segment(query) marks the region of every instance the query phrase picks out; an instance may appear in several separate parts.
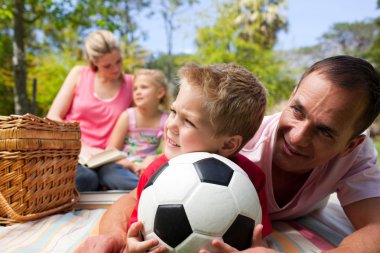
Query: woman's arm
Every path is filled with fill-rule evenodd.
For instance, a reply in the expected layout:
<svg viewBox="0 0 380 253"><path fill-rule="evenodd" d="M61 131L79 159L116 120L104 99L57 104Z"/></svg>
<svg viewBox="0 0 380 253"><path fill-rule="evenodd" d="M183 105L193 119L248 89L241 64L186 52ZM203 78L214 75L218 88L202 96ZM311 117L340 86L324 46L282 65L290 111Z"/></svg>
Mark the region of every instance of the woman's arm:
<svg viewBox="0 0 380 253"><path fill-rule="evenodd" d="M58 121L63 121L72 104L72 102L74 95L76 84L78 83L79 79L83 66L74 66L66 78L60 90L54 100L51 106L47 115L47 118Z"/></svg>

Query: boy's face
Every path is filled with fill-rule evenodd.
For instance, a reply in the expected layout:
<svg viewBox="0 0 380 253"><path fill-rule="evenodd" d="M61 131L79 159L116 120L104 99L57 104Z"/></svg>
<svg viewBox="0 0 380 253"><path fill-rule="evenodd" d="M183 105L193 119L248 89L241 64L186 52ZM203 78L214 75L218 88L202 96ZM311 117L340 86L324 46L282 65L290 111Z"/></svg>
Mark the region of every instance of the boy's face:
<svg viewBox="0 0 380 253"><path fill-rule="evenodd" d="M185 153L201 151L215 153L221 153L218 151L224 147L225 140L225 136L214 137L214 131L210 122L209 116L205 109L201 106L206 102L201 90L199 87L188 84L186 80L183 80L178 94L176 99L171 106L171 111L165 125L165 156L169 159Z"/></svg>

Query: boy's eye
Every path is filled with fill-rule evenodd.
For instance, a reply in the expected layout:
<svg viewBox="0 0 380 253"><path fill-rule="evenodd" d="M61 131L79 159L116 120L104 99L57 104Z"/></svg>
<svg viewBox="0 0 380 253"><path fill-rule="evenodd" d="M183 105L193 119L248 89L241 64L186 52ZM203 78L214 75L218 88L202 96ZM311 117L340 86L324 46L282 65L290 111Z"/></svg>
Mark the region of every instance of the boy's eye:
<svg viewBox="0 0 380 253"><path fill-rule="evenodd" d="M185 119L185 123L195 128L196 127L195 124L191 121L187 119Z"/></svg>

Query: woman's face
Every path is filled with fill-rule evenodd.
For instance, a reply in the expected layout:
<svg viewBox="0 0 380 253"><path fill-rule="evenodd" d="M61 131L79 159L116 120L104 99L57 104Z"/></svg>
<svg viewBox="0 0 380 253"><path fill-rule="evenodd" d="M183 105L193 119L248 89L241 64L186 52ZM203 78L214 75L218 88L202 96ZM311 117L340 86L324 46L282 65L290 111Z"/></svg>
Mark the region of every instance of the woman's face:
<svg viewBox="0 0 380 253"><path fill-rule="evenodd" d="M98 59L95 63L98 69L98 73L103 77L107 79L118 79L120 76L122 72L122 62L123 64L122 58L120 52L115 49L110 53L106 54Z"/></svg>

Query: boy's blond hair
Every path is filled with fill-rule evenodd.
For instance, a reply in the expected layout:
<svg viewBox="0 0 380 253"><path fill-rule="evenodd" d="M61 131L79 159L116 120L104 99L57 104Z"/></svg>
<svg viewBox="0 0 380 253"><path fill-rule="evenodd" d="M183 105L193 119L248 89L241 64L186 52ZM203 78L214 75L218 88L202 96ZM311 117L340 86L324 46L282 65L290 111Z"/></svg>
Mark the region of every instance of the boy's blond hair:
<svg viewBox="0 0 380 253"><path fill-rule="evenodd" d="M99 30L94 32L90 33L85 42L85 53L88 63L93 70L97 72L97 68L95 64L97 60L105 55L111 53L114 49L121 54L121 49L120 44L114 35L110 31L106 30Z"/></svg>
<svg viewBox="0 0 380 253"><path fill-rule="evenodd" d="M159 87L162 87L165 91L165 95L161 98L160 102L160 106L161 104L163 110L168 111L169 109L169 95L168 88L169 86L168 81L165 75L161 70L153 69L139 69L135 71L134 77L134 81L136 81L137 80L139 76L146 75L152 77L153 83Z"/></svg>
<svg viewBox="0 0 380 253"><path fill-rule="evenodd" d="M202 105L207 113L216 136L225 135L239 135L243 138L241 146L239 150L253 137L262 122L266 106L266 98L267 92L258 79L253 76L253 74L243 67L232 63L228 64L219 64L207 66L201 66L194 64L187 64L178 71L180 79L184 79L191 85L201 87L206 102Z"/></svg>

